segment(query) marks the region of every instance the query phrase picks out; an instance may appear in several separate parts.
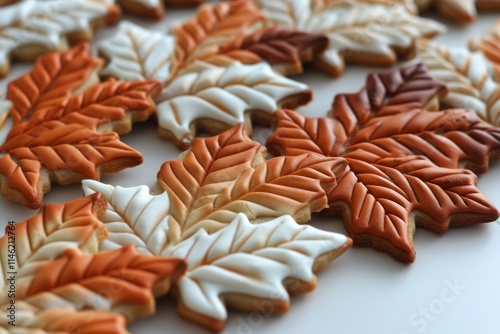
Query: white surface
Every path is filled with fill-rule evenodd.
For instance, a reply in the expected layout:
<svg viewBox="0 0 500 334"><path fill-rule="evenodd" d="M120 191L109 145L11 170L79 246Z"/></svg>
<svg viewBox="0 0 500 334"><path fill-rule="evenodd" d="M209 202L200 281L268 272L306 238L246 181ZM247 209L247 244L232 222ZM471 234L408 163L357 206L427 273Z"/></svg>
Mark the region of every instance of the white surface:
<svg viewBox="0 0 500 334"><path fill-rule="evenodd" d="M318 288L312 293L292 298L291 311L282 315L269 315L264 312L242 313L230 311L228 323L224 333L239 334L262 333L391 333L395 334L432 333L500 333L500 267L498 257L500 253L500 224L493 223L472 227L452 229L442 237L418 228L415 236L416 262L410 266L399 263L387 255L367 248L354 248L318 274ZM153 185L160 165L166 160L175 158L180 152L170 143L158 139L155 122L134 125L133 133L122 136L125 142L144 153L144 164L136 168L125 170L115 175L104 175L102 182L121 186ZM293 78L310 85L315 92L315 101L300 111L312 116L323 116L330 107L334 94L355 91L363 86L365 75L375 68L348 67L344 76L336 80L310 68L307 73ZM176 333L207 333L203 329L179 318L173 301L168 297L158 301L156 315L138 320L128 327L131 332L137 334ZM465 46L468 38L479 35L494 23L498 15L482 14L474 25L463 27L449 27L450 31L437 40L451 46ZM500 161L492 165L488 173L480 176L479 187L494 204L500 207ZM10 220L21 221L36 213L14 202L0 198L0 228ZM53 185L52 191L46 195L44 202L63 202L82 196L81 186L77 184L68 186ZM312 224L318 228L345 233L340 220L315 215ZM137 20L133 21L161 30L173 22L185 18L188 11L179 11L170 9L165 21L159 24L152 24ZM7 82L29 70L32 65L14 63L11 77L0 81L0 91L5 92ZM97 32L97 41L113 34L114 27ZM263 141L270 130L264 129L256 134L256 139ZM457 283L463 288L453 292L448 285ZM7 133L5 128L0 134L1 141Z"/></svg>

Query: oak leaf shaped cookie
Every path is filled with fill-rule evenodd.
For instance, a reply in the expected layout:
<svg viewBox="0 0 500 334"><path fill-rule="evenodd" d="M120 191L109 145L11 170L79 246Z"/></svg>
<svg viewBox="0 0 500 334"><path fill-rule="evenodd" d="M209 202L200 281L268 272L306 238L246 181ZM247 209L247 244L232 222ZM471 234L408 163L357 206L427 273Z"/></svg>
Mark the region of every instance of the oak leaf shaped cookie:
<svg viewBox="0 0 500 334"><path fill-rule="evenodd" d="M142 155L120 141L117 133L124 133L130 130L132 122L146 120L154 111L153 97L159 93L161 85L155 81L117 82L112 80L92 86L79 94L80 87L92 77L91 72L96 69L96 62L88 54L88 47L80 46L65 53L53 53L39 59L33 71L12 82L9 86L7 95L14 105L11 111L14 124L5 141L0 147L0 182L3 196L18 201L31 208L37 208L41 205L44 193L50 189L51 181L63 184L78 182L84 178L100 178L101 173L114 172L142 163Z"/></svg>
<svg viewBox="0 0 500 334"><path fill-rule="evenodd" d="M170 286L171 281L182 275L186 268L185 261L177 259L170 259L140 255L133 246L130 246L96 254L99 242L106 238L107 231L100 219L105 213L107 201L102 194L95 194L63 204L53 204L44 206L38 214L23 222L7 225L6 233L0 240L0 254L3 258L1 265L2 291L11 291L0 296L1 311L0 330L6 331L13 327L9 321L14 321L17 330L72 333L78 329L91 333L125 333L124 320L119 314L131 320L138 316L150 315L154 310L154 296L166 293ZM14 314L13 319L8 316Z"/></svg>
<svg viewBox="0 0 500 334"><path fill-rule="evenodd" d="M217 332L222 330L227 318L226 306L243 309L248 311L264 309L274 312L285 312L289 306L288 292L297 294L307 292L315 288L316 280L313 272L322 268L349 248L351 240L342 235L321 231L309 226L298 226L291 216L279 216L274 219L256 224L251 224L247 217L242 213L235 214L229 223L213 234L208 234L204 229L200 229L193 235L175 244L169 238L170 212L176 204L170 205L167 193L150 194L148 186L129 188L115 187L90 180L84 180L83 185L86 194L102 191L109 201L107 212L103 221L108 230L109 237L100 244L101 250L114 249L126 244L136 245L140 252L148 255L184 258L188 264L188 272L175 285L175 294L178 300L178 312L184 317Z"/></svg>
<svg viewBox="0 0 500 334"><path fill-rule="evenodd" d="M92 29L107 24L115 23L120 17L120 9L108 1L92 0L74 0L70 1L50 0L39 1L35 0L25 0L1 8L3 18L0 24L0 77L7 75L9 71L11 58L23 60L32 60L49 51L61 51L67 49L69 43L73 43L90 40L92 36Z"/></svg>
<svg viewBox="0 0 500 334"><path fill-rule="evenodd" d="M481 118L494 125L500 125L500 87L492 76L492 66L485 56L479 52L471 52L464 48L450 48L423 40L418 42L416 57L409 63L423 63L427 66L429 74L447 84L449 91L440 101L442 107L453 108L469 108L475 110Z"/></svg>
<svg viewBox="0 0 500 334"><path fill-rule="evenodd" d="M415 258L413 239L415 225L443 233L450 227L494 221L499 217L498 211L475 186L477 178L472 172L459 168L466 167L482 173L488 168L488 159L495 156L500 146L500 129L482 122L473 110L457 109L427 112L424 108L435 109L438 96L445 92L445 87L430 76L420 64L392 72L369 75L366 88L358 93L339 95L334 100L330 118L306 118L292 111L278 111L276 115L276 131L268 140L268 147L272 153L290 156L311 152L327 156L341 156L348 160L350 170L329 194L330 211L343 214L345 227L356 244L369 246L387 252L403 262L413 262Z"/></svg>
<svg viewBox="0 0 500 334"><path fill-rule="evenodd" d="M500 0L415 0L421 10L435 9L439 14L451 20L463 23L470 23L476 19L476 8L480 10L500 10Z"/></svg>
<svg viewBox="0 0 500 334"><path fill-rule="evenodd" d="M411 52L414 45L414 40L419 37L431 37L443 31L444 27L434 21L417 17L408 8L407 2L399 1L369 0L342 0L326 1L304 0L256 0L258 6L272 24L278 24L285 28L326 35L330 42L328 49L314 61L315 65L324 70L331 75L338 76L342 74L346 63L356 63L385 66L395 65L398 57L405 57Z"/></svg>

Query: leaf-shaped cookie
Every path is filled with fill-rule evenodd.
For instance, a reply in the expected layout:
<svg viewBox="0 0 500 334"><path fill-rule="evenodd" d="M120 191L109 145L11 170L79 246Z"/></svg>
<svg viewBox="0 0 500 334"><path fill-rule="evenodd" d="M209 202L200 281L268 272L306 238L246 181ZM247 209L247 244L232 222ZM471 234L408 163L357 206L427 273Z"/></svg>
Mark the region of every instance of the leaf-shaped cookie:
<svg viewBox="0 0 500 334"><path fill-rule="evenodd" d="M92 28L116 22L120 16L120 9L108 1L92 0L74 0L70 1L48 0L43 1L25 0L2 8L2 20L0 24L0 77L5 76L9 72L11 58L25 60L32 60L46 52L66 49L68 44L88 40L92 38Z"/></svg>
<svg viewBox="0 0 500 334"><path fill-rule="evenodd" d="M467 167L481 172L487 170L489 157L496 155L500 146L500 129L482 122L472 110L456 109L441 111L427 111L423 109L427 106L434 108L438 95L445 92L444 85L433 80L421 64L392 72L369 75L366 88L358 93L336 96L331 113L331 118L306 118L292 111L277 111L276 131L268 140L268 147L272 153L282 153L288 156L312 152L328 156L341 156L348 160L350 171L339 182L338 186L329 194L330 210L343 214L345 227L356 243L385 251L401 261L412 262L415 258L413 239L415 225L439 232L445 232L450 227L494 221L499 217L498 211L475 186L477 178L472 172L458 168Z"/></svg>
<svg viewBox="0 0 500 334"><path fill-rule="evenodd" d="M145 16L149 18L156 19L160 19L164 16L165 12L163 5L163 2L168 8L171 6L192 6L199 5L207 0L139 0L117 0L117 3L127 12L134 15Z"/></svg>
<svg viewBox="0 0 500 334"><path fill-rule="evenodd" d="M471 40L468 46L473 50L481 51L495 66L496 78L498 81L500 78L500 21L496 21L498 22L490 29L480 38L476 38ZM500 10L500 1L498 1L499 5Z"/></svg>
<svg viewBox="0 0 500 334"><path fill-rule="evenodd" d="M220 47L216 54L204 57L203 60L217 65L223 65L236 60L246 64L250 64L257 63L263 60L273 66L273 69L285 75L296 74L303 72L302 63L311 61L320 54L325 51L328 46L328 39L325 35L308 33L303 31L286 29L278 26L273 26L255 32L246 36L241 36L234 41Z"/></svg>
<svg viewBox="0 0 500 334"><path fill-rule="evenodd" d="M196 67L181 73L164 89L162 94L156 99L157 105L157 113L161 137L174 140L179 147L185 149L189 147L198 130L203 130L213 134L220 133L239 123L245 123L250 133L252 118L261 123L268 123L274 111L281 107L293 109L310 101L312 93L306 85L286 78L274 72L268 64L262 63L251 65L246 65L235 62L226 67L204 65L202 69Z"/></svg>
<svg viewBox="0 0 500 334"><path fill-rule="evenodd" d="M487 59L479 52L470 52L464 48L450 48L423 40L418 42L417 47L417 53L415 59L410 63L424 63L427 67L431 75L447 84L449 91L447 95L440 99L442 107L467 108L474 109L479 115L483 119L495 125L500 125L500 87L491 76L491 65Z"/></svg>
<svg viewBox="0 0 500 334"><path fill-rule="evenodd" d="M326 158L313 154L306 154L295 157L284 157L268 160L263 159L267 151L245 136L243 125L239 125L215 137L194 140L192 149L184 154L183 158L179 160L167 161L161 168L158 174L158 182L167 192L172 203L169 221L169 239L173 242L189 237L202 227L210 234L229 223L239 212L243 212L253 221L257 219L267 219L284 215L291 215L300 223L309 220L311 212L319 211L326 206L326 196L336 185L336 180L345 174L346 162L342 158Z"/></svg>
<svg viewBox="0 0 500 334"><path fill-rule="evenodd" d="M171 281L175 280L184 273L186 266L184 260L152 257L139 255L132 245L112 251L95 254L98 250L98 245L107 235L105 227L99 219L105 213L107 201L102 194L98 193L63 204L48 204L36 215L23 222L8 224L5 235L0 239L1 271L0 269L2 291L7 293L0 295L1 315L0 328L6 329L12 326L9 321L20 321L15 325L32 331L41 330L54 331L64 325L81 324L84 328L91 323L97 334L104 331L124 333L123 320L106 312L122 313L129 321L138 316L151 314L154 310L154 295L161 295L168 291ZM55 312L69 314L67 319L54 319ZM14 319L7 317L12 313L10 309L14 309ZM69 332L73 332L76 328L64 327ZM98 310L91 313L88 309ZM16 312L20 316L16 320Z"/></svg>
<svg viewBox="0 0 500 334"><path fill-rule="evenodd" d="M12 108L12 104L10 101L6 100L0 99L0 129L2 129L7 119L11 108Z"/></svg>
<svg viewBox="0 0 500 334"><path fill-rule="evenodd" d="M132 122L146 120L154 110L153 97L159 93L161 85L155 81L119 82L112 80L93 86L78 95L70 96L89 76L86 69L73 71L75 64L71 59L86 60L88 56L74 57L54 53L41 57L33 71L12 82L9 86L8 95L14 105L11 111L14 121L14 125L6 140L0 147L0 176L0 182L3 196L18 201L31 208L40 208L44 193L50 189L51 181L65 184L79 181L84 178L93 178L98 179L103 172L116 172L142 162L142 155L120 141L117 132L124 133L130 130ZM64 65L51 71L44 66L62 59L67 60ZM81 84L72 84L64 84L73 77ZM95 62L87 61L88 66L95 69ZM71 50L67 53L71 55L76 51ZM52 85L48 82L52 77Z"/></svg>
<svg viewBox="0 0 500 334"><path fill-rule="evenodd" d="M127 21L125 21L120 24L118 33L112 38L100 44L99 48L102 55L110 61L105 69L101 71L101 75L106 76L111 76L123 80L136 80L153 79L165 83L170 77L171 64L174 51L174 38L155 31L147 30Z"/></svg>
<svg viewBox="0 0 500 334"><path fill-rule="evenodd" d="M198 60L217 51L219 47L237 39L248 31L252 30L253 25L262 20L263 16L261 12L256 8L252 1L246 0L236 0L238 1L216 3L215 5L206 5L201 8L193 18L173 28L173 33L176 39L176 45L172 72L174 73L181 69L186 68Z"/></svg>
<svg viewBox="0 0 500 334"><path fill-rule="evenodd" d="M50 334L54 333L61 334L72 334L76 333L85 334L126 334L130 333L126 329L126 321L124 317L118 314L109 313L102 311L97 312L93 310L77 311L69 307L63 307L46 310L41 310L25 302L21 301L16 303L15 308L16 313L14 322L9 318L10 314L9 309L0 311L0 334L15 334L19 333L28 334Z"/></svg>
<svg viewBox="0 0 500 334"><path fill-rule="evenodd" d="M463 23L470 23L476 19L476 9L488 11L495 10L500 10L500 0L415 0L421 10L423 11L433 8L441 15L451 20Z"/></svg>
<svg viewBox="0 0 500 334"><path fill-rule="evenodd" d="M200 37L183 34L177 37L175 50L172 37L147 31L130 23L124 23L116 36L100 45L101 51L109 60L108 66L100 73L105 76L112 76L122 79L156 79L162 81L165 86L163 92L156 100L160 134L163 138L171 139L182 149L188 149L199 128L215 135L236 124L244 122L250 132L252 118L261 123L267 123L275 110L281 107L293 109L310 101L312 93L307 86L279 75L267 63L251 64L243 64L232 58L211 56L218 53L218 45L204 57L210 62L194 62L198 58L190 56L180 62L178 54L172 59L173 53L186 48L194 52L197 44L190 39ZM252 23L258 16L249 9L257 10L247 1L237 1L233 6L226 3L203 7L195 20L190 21L177 29L181 31L192 29L203 19L208 20L206 24L213 24L209 36L230 35L232 40L236 38L239 27L235 22L250 15ZM196 45L186 46L179 49L179 43L195 43ZM221 16L216 23L211 21L215 13ZM260 58L255 53L258 62Z"/></svg>
<svg viewBox="0 0 500 334"><path fill-rule="evenodd" d="M385 66L390 66L396 63L398 56L403 57L412 51L415 39L419 37L431 37L444 30L443 26L434 21L417 17L409 10L405 1L365 0L342 0L326 1L304 0L256 0L259 7L272 24L278 24L289 29L296 29L307 32L324 34L329 38L330 44L328 49L315 60L315 65L334 76L342 74L346 63L356 63Z"/></svg>
<svg viewBox="0 0 500 334"><path fill-rule="evenodd" d="M170 216L168 196L164 193L150 196L147 186L129 188L115 187L90 180L84 180L83 185L86 195L102 190L109 201L108 209L103 221L108 230L109 238L100 244L102 250L114 249L127 244L135 244L143 254L183 258L188 261L188 273L177 282L175 289L181 315L214 331L221 331L227 318L226 305L248 311L256 310L264 303L273 305L272 312L283 312L289 308L289 298L287 290L295 294L309 291L315 288L316 280L312 272L322 268L345 251L351 245L351 240L341 235L317 230L309 226L298 226L291 216L279 216L275 219L253 225L243 213L232 215L232 220L218 231L210 235L203 229L198 230L194 235L177 244L168 238Z"/></svg>

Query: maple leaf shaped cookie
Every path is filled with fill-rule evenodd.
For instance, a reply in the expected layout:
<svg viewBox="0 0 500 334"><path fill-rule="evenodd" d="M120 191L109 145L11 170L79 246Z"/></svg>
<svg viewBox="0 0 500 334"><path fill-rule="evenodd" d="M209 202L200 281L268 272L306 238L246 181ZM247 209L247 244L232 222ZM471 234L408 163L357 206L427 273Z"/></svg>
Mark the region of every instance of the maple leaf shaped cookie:
<svg viewBox="0 0 500 334"><path fill-rule="evenodd" d="M500 87L491 74L491 65L487 58L479 52L471 52L464 48L450 48L423 40L417 43L417 52L415 58L409 63L423 63L427 66L429 74L448 85L449 91L445 96L440 99L441 106L448 108L469 108L475 110L481 118L494 125L500 125Z"/></svg>
<svg viewBox="0 0 500 334"><path fill-rule="evenodd" d="M129 188L115 187L90 180L84 180L83 185L86 194L102 191L109 201L107 212L103 221L108 230L109 237L100 244L100 249L104 251L115 249L127 244L134 244L141 253L156 256L184 258L188 264L188 272L175 285L179 313L184 317L217 332L222 330L227 318L226 306L252 311L270 304L269 311L284 312L289 308L288 291L295 294L307 292L315 288L316 280L313 272L322 268L349 248L351 240L342 235L317 230L309 226L298 226L291 216L278 216L274 219L252 225L245 214L237 214L215 233L209 234L201 228L193 235L175 244L169 237L174 203L170 205L167 193L151 194L147 186Z"/></svg>
<svg viewBox="0 0 500 334"><path fill-rule="evenodd" d="M342 74L346 63L356 63L385 66L390 66L396 63L398 56L403 57L410 53L414 45L414 40L419 37L431 37L443 31L444 27L434 21L417 17L408 8L407 1L363 0L342 0L326 1L304 0L256 0L258 6L272 24L278 24L285 28L326 35L330 42L328 49L314 61L315 65L324 70L331 75L338 76Z"/></svg>
<svg viewBox="0 0 500 334"><path fill-rule="evenodd" d="M463 23L470 23L476 19L476 9L488 11L495 10L500 10L500 0L415 0L421 10L425 11L433 8L441 15L451 20Z"/></svg>
<svg viewBox="0 0 500 334"><path fill-rule="evenodd" d="M392 72L369 75L366 88L358 93L339 95L334 100L330 118L306 118L292 111L281 110L276 113L276 132L268 138L267 146L272 153L293 156L307 152L330 156L341 156L348 160L350 170L329 195L330 211L343 214L345 227L356 244L369 246L387 252L403 262L413 262L415 258L413 239L415 225L442 233L450 227L494 221L499 217L498 211L475 186L477 178L471 171L458 168L467 167L483 173L488 167L488 159L496 155L500 146L500 129L482 122L473 110L455 109L441 111L426 111L425 108L435 110L437 106L437 96L445 92L445 87L430 76L421 64Z"/></svg>
<svg viewBox="0 0 500 334"><path fill-rule="evenodd" d="M107 232L99 218L105 214L107 201L101 193L62 204L45 205L39 213L23 222L7 225L5 235L0 239L1 271L1 291L11 291L0 296L0 332L9 332L14 322L17 331L29 332L74 333L76 329L84 333L126 333L124 317L130 321L138 316L150 315L154 310L154 296L166 293L172 281L182 275L186 268L184 260L145 256L138 254L134 247L130 246L96 254L99 242L106 237Z"/></svg>
<svg viewBox="0 0 500 334"><path fill-rule="evenodd" d="M39 1L35 0L24 0L5 7L1 7L2 17L0 24L0 77L7 75L10 67L10 59L32 60L47 52L64 50L68 48L68 43L73 44L77 42L87 41L92 38L92 28L97 28L106 24L116 23L120 16L120 10L113 2L97 0L74 0L70 1L50 0Z"/></svg>
<svg viewBox="0 0 500 334"><path fill-rule="evenodd" d="M160 136L166 139L172 139L180 149L187 149L198 131L202 130L212 134L218 134L239 123L245 123L250 133L252 120L259 123L268 123L274 111L280 107L293 109L310 101L312 93L306 85L286 78L273 71L267 63L246 64L233 60L217 65L207 62L195 62L201 55L213 55L212 44L236 38L238 34L260 17L255 8L247 1L238 1L233 5L225 3L204 7L194 19L177 28L177 35L173 37L145 30L130 23L122 23L117 35L101 45L100 51L109 61L101 75L115 77L121 79L155 79L164 82L163 92L156 100ZM207 40L202 40L199 34L205 36ZM202 28L199 22L205 22Z"/></svg>
<svg viewBox="0 0 500 334"><path fill-rule="evenodd" d="M64 53L54 53L41 57L32 71L9 84L7 96L13 103L11 114L14 124L5 141L0 147L0 182L3 196L18 201L31 208L39 208L45 192L49 191L51 182L57 182L63 184L78 182L85 178L99 179L101 173L116 172L128 167L134 166L143 162L141 154L120 141L117 133L125 133L130 130L132 122L147 120L154 111L153 97L159 93L161 85L155 81L117 82L112 80L92 86L86 90L82 90L93 76L98 68L98 61L88 55L88 45L81 45Z"/></svg>

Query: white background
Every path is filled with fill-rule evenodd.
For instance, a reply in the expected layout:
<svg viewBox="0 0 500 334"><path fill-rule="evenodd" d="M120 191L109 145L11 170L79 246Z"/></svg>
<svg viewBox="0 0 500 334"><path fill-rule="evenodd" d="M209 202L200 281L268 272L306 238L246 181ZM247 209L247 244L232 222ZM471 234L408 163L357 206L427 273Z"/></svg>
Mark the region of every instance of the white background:
<svg viewBox="0 0 500 334"><path fill-rule="evenodd" d="M470 227L453 229L442 236L418 229L415 236L416 260L412 265L401 264L385 254L366 248L354 248L318 274L318 288L310 294L293 297L290 311L282 315L271 315L255 312L250 314L231 311L225 333L237 334L264 333L388 333L392 334L435 333L500 333L500 226L497 222ZM144 165L112 175L104 175L102 182L124 186L153 185L158 169L164 161L175 158L180 152L170 143L158 139L154 122L133 125L133 132L122 137L124 141L144 154ZM349 67L341 78L335 80L309 67L307 73L293 78L310 85L314 92L314 102L298 111L311 116L325 116L335 94L356 91L362 87L367 73L377 69L364 67ZM129 326L130 331L137 334L170 333L207 333L203 329L179 318L173 301L168 296L157 302L157 315L140 319ZM480 36L483 31L492 26L499 15L483 13L475 24L464 27L447 24L450 30L437 40L451 46L465 46L468 38ZM500 208L500 163L493 163L489 172L480 176L478 186L496 206ZM36 213L14 202L0 198L0 228L10 220L21 221ZM52 191L46 195L44 203L63 202L82 196L80 184L66 186L53 185ZM133 18L130 20L164 32L166 27L187 17L189 10L170 10L164 22L153 23ZM335 218L315 215L311 224L322 229L345 233L341 221ZM0 80L0 90L5 95L7 83L30 69L32 65L15 63L10 77ZM114 27L96 32L97 41L113 35ZM256 133L256 139L263 142L270 130L262 129ZM459 289L454 292L447 287L451 284L459 284ZM0 134L0 141L4 140L8 126Z"/></svg>

